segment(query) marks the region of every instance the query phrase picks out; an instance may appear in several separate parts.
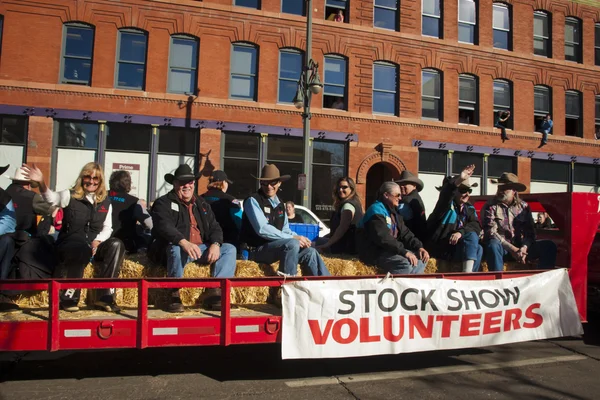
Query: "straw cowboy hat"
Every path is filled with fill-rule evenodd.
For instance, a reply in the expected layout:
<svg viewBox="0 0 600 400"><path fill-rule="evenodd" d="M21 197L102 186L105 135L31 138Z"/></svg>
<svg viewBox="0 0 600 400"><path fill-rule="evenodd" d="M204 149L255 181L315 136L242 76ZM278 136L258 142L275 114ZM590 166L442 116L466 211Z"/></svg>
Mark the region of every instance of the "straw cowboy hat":
<svg viewBox="0 0 600 400"><path fill-rule="evenodd" d="M522 192L528 189L525 184L519 182L518 176L512 173L504 172L499 179L495 180L491 180L492 183L497 184L503 189L513 189L518 192Z"/></svg>
<svg viewBox="0 0 600 400"><path fill-rule="evenodd" d="M290 175L285 175L281 176L278 168L273 164L266 164L262 169L260 178L250 175L254 178L260 181L279 181L284 182L290 179Z"/></svg>
<svg viewBox="0 0 600 400"><path fill-rule="evenodd" d="M169 173L165 174L164 178L167 183L172 184L176 181L188 182L192 180L197 180L201 175L200 173L194 174L190 166L186 164L181 164L174 172L173 174Z"/></svg>
<svg viewBox="0 0 600 400"><path fill-rule="evenodd" d="M8 165L0 167L0 175L2 175L9 169L10 165L9 163Z"/></svg>
<svg viewBox="0 0 600 400"><path fill-rule="evenodd" d="M478 187L478 183L476 182L470 183L470 179L466 179L468 180L464 181L458 186L459 190L472 190L472 188L474 188ZM450 180L454 178L453 176L448 176L443 179L442 186L438 186L435 188L439 191L441 191L444 185L446 185Z"/></svg>
<svg viewBox="0 0 600 400"><path fill-rule="evenodd" d="M408 184L406 183L414 184L416 187L418 192L422 191L424 187L423 181L419 179L415 176L409 171L405 170L401 172L400 179L393 181L399 185Z"/></svg>
<svg viewBox="0 0 600 400"><path fill-rule="evenodd" d="M17 167L15 171L13 177L8 178L10 179L14 182L25 182L30 184L33 188L38 187L38 183L30 180L31 179L26 178L23 171L21 167Z"/></svg>

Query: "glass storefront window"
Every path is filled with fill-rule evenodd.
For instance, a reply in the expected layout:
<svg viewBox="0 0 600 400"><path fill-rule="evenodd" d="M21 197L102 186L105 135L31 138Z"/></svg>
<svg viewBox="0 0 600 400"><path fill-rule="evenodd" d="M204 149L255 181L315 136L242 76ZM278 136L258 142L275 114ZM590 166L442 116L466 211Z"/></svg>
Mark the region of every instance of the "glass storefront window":
<svg viewBox="0 0 600 400"><path fill-rule="evenodd" d="M148 125L140 125L120 123L108 123L106 131L106 148L110 150L125 151L150 151L152 131L152 127Z"/></svg>

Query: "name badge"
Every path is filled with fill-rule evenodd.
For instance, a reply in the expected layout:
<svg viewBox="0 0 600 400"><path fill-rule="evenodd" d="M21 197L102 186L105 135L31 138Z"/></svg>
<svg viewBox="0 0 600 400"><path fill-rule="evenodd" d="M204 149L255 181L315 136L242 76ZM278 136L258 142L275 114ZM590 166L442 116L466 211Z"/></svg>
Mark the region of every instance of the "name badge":
<svg viewBox="0 0 600 400"><path fill-rule="evenodd" d="M171 209L174 211L178 212L179 210L179 208L177 204L173 202L171 204Z"/></svg>
<svg viewBox="0 0 600 400"><path fill-rule="evenodd" d="M389 225L391 225L392 222L390 217L386 217L386 223Z"/></svg>
<svg viewBox="0 0 600 400"><path fill-rule="evenodd" d="M264 211L266 214L270 214L271 209L267 207L264 207Z"/></svg>

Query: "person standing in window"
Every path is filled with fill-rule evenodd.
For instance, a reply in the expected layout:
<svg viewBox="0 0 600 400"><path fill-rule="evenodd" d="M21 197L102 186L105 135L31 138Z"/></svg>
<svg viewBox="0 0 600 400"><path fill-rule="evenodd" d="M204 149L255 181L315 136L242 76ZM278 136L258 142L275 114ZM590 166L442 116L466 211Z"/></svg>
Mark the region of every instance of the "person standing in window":
<svg viewBox="0 0 600 400"><path fill-rule="evenodd" d="M339 9L336 14L334 18L334 22L344 23L344 17L343 10Z"/></svg>
<svg viewBox="0 0 600 400"><path fill-rule="evenodd" d="M501 130L501 137L503 144L506 140L510 140L506 132L507 125L507 121L510 117L511 114L510 111L502 111L498 113L498 116L494 126L499 129Z"/></svg>
<svg viewBox="0 0 600 400"><path fill-rule="evenodd" d="M85 268L92 258L94 263L99 267L99 278L118 278L126 247L120 239L110 237L112 232L112 208L105 184L104 174L101 166L93 161L84 165L72 189L55 192L47 187L41 170L35 166L24 165L23 169L25 178L38 183L40 192L45 200L53 205L64 209L63 225L56 243L56 249L58 264L54 275L58 277L75 278L82 278ZM98 309L111 312L120 312L120 308L115 304L114 289L98 289L98 300L93 304ZM70 312L79 311L78 304L81 289L67 289L60 294L60 305L63 310Z"/></svg>
<svg viewBox="0 0 600 400"><path fill-rule="evenodd" d="M427 239L427 222L425 208L423 201L419 193L423 190L424 186L423 182L407 170L403 170L400 176L400 179L395 181L399 186L402 196L398 208L398 212L403 219L406 226L423 244Z"/></svg>
<svg viewBox="0 0 600 400"><path fill-rule="evenodd" d="M541 132L543 136L542 137L541 142L538 148L541 148L547 144L548 136L552 131L553 126L553 122L550 114L547 114L540 128Z"/></svg>
<svg viewBox="0 0 600 400"><path fill-rule="evenodd" d="M348 177L341 177L337 182L333 190L333 198L335 211L331 214L331 232L327 241L323 244L317 247L320 252L329 250L333 253L344 254L357 254L355 238L357 225L364 215L360 198L356 192L356 185L352 178Z"/></svg>
<svg viewBox="0 0 600 400"><path fill-rule="evenodd" d="M287 201L285 204L287 217L289 223L304 223L304 222L301 216L296 214L295 211L295 204L291 201Z"/></svg>

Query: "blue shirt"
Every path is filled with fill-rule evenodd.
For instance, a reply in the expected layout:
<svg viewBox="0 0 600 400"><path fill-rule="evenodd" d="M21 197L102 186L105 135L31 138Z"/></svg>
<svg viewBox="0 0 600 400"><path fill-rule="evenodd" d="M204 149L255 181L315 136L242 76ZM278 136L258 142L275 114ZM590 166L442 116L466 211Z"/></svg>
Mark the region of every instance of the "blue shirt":
<svg viewBox="0 0 600 400"><path fill-rule="evenodd" d="M281 231L277 229L277 228L270 224L265 216L263 211L258 203L254 198L250 197L244 203L244 211L255 232L261 237L266 240L272 241L282 239L290 239L294 237L294 232L290 229L286 213L284 213L284 225ZM272 207L276 207L281 203L277 196L274 197L269 199Z"/></svg>
<svg viewBox="0 0 600 400"><path fill-rule="evenodd" d="M3 235L7 233L14 233L16 228L16 215L14 207L12 199L0 213L0 235Z"/></svg>
<svg viewBox="0 0 600 400"><path fill-rule="evenodd" d="M544 120L543 124L542 122L541 128L542 132L547 133L549 134L552 130L553 126L553 121L551 120Z"/></svg>

